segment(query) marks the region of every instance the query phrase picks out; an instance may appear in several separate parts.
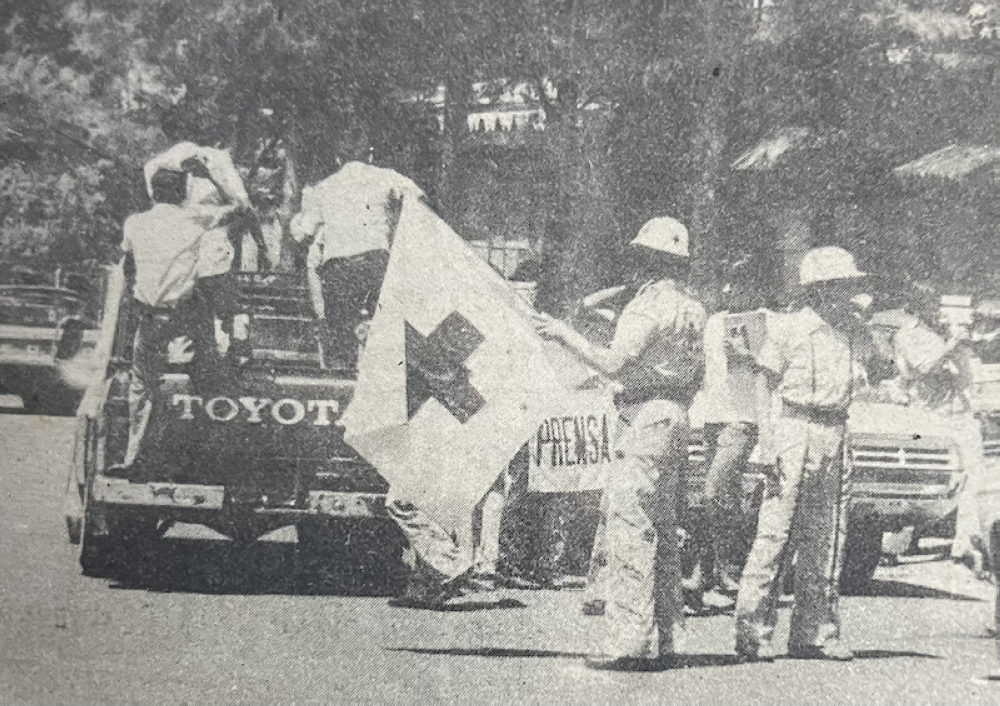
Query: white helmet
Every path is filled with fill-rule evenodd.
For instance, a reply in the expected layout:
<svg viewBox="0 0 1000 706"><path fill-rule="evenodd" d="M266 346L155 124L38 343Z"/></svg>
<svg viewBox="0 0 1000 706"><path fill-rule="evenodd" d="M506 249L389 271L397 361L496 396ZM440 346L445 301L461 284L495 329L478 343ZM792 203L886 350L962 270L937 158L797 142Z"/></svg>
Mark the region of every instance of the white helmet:
<svg viewBox="0 0 1000 706"><path fill-rule="evenodd" d="M689 257L689 234L685 226L676 219L669 217L659 217L647 221L630 244L643 246L672 255L685 258Z"/></svg>
<svg viewBox="0 0 1000 706"><path fill-rule="evenodd" d="M853 255L845 249L833 245L810 249L805 255L799 267L800 284L804 286L820 282L860 278L866 274L857 269Z"/></svg>

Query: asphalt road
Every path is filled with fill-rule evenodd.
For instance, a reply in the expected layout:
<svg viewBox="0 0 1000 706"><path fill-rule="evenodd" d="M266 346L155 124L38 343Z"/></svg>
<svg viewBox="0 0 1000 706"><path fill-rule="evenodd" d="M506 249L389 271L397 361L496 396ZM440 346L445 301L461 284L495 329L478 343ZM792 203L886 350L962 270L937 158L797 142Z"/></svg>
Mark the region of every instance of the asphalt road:
<svg viewBox="0 0 1000 706"><path fill-rule="evenodd" d="M0 415L0 679L0 704L303 704L307 703L600 704L990 704L1000 704L1000 684L974 682L994 667L994 645L982 632L992 617L991 587L935 556L919 557L897 568L879 570L874 595L843 599L844 632L860 655L848 664L779 660L772 664L733 664L731 616L690 618L680 638L686 667L658 673L618 674L592 672L582 667L580 654L587 651L591 623L579 615L579 592L561 591L479 593L469 597L453 612L431 612L389 608L384 597L298 593L290 577L295 544L274 540L246 549L181 528L160 563L126 583L80 577L74 549L65 539L61 500L71 447L72 419Z"/></svg>

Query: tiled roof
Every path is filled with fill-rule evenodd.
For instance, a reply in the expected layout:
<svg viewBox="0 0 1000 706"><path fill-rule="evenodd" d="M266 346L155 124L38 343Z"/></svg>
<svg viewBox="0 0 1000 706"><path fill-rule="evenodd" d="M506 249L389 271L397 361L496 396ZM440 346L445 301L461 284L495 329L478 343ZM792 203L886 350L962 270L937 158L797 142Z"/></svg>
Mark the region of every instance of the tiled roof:
<svg viewBox="0 0 1000 706"><path fill-rule="evenodd" d="M785 155L803 148L815 147L819 141L815 134L811 129L803 127L781 127L770 136L759 141L733 162L732 167L733 171L768 171L773 169L781 163Z"/></svg>
<svg viewBox="0 0 1000 706"><path fill-rule="evenodd" d="M895 168L894 173L903 177L951 179L960 179L980 169L1000 162L1000 147L985 145L951 145L922 156L915 160Z"/></svg>

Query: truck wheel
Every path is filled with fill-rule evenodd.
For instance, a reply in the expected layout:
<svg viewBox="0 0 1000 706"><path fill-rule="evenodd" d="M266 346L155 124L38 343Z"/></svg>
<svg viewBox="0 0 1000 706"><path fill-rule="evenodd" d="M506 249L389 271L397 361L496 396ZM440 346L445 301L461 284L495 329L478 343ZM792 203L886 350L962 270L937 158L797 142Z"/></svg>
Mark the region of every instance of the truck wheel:
<svg viewBox="0 0 1000 706"><path fill-rule="evenodd" d="M140 561L154 551L159 536L157 532L158 518L138 513L111 513L106 509L103 521L106 525L106 533L98 533L96 525L100 522L91 508L85 508L80 538L79 561L83 575L91 577L106 578L123 574L136 568Z"/></svg>
<svg viewBox="0 0 1000 706"><path fill-rule="evenodd" d="M41 415L45 413L44 406L39 392L32 390L20 394L24 413L31 415Z"/></svg>
<svg viewBox="0 0 1000 706"><path fill-rule="evenodd" d="M296 549L296 591L303 593L314 593L326 590L340 591L350 574L348 547L349 534L338 523L318 521L303 521L296 526L298 542Z"/></svg>
<svg viewBox="0 0 1000 706"><path fill-rule="evenodd" d="M48 386L40 389L32 396L33 408L32 414L41 414L51 416L75 416L77 409L82 398L82 393L72 389L55 386Z"/></svg>
<svg viewBox="0 0 1000 706"><path fill-rule="evenodd" d="M846 595L860 595L868 589L880 559L882 544L882 529L875 523L856 523L849 527L845 540L842 572L840 578L840 591Z"/></svg>
<svg viewBox="0 0 1000 706"><path fill-rule="evenodd" d="M79 540L78 560L83 575L95 578L108 578L113 571L113 543L109 535L99 534L97 526L104 519L99 519L88 502L85 507L81 524Z"/></svg>
<svg viewBox="0 0 1000 706"><path fill-rule="evenodd" d="M400 593L405 587L407 569L402 559L405 542L400 531L390 520L347 520L303 522L297 526L298 544L296 555L297 590L308 593L331 591L350 594L381 595Z"/></svg>
<svg viewBox="0 0 1000 706"><path fill-rule="evenodd" d="M82 518L66 516L65 518L68 538L70 544L79 545L81 541L83 523Z"/></svg>

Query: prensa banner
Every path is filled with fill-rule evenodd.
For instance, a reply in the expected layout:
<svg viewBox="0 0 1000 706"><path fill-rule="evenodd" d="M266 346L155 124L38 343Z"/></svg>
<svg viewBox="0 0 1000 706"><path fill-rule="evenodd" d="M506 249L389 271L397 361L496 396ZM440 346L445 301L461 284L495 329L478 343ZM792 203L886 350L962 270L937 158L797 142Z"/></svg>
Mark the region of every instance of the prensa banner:
<svg viewBox="0 0 1000 706"><path fill-rule="evenodd" d="M619 414L608 391L581 391L568 396L564 409L547 417L542 421L533 437L528 441L529 491L548 493L578 492L604 489L606 476L616 457L616 442L618 435Z"/></svg>

